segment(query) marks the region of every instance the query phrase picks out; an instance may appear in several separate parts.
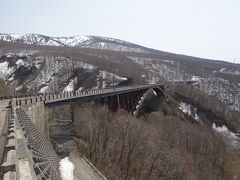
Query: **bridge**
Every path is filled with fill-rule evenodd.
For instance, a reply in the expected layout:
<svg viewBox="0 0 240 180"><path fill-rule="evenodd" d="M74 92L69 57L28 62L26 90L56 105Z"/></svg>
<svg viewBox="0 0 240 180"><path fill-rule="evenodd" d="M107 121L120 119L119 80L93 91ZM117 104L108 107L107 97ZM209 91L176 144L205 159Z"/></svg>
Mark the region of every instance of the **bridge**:
<svg viewBox="0 0 240 180"><path fill-rule="evenodd" d="M116 111L119 109L124 109L133 115L137 115L139 109L145 98L146 92L153 91L156 96L164 96L164 84L156 84L154 85L146 85L122 87L105 89L96 89L80 91L54 93L50 93L35 95L7 97L1 98L0 105L0 131L1 135L0 144L0 157L3 162L1 168L0 178L13 180L18 179L61 179L59 168L59 158L49 142L49 130L48 123L51 117L51 109L63 105L70 105L74 108L79 102L85 102L90 101L96 104L108 106L111 111ZM89 162L88 162L98 178L99 179L107 179Z"/></svg>

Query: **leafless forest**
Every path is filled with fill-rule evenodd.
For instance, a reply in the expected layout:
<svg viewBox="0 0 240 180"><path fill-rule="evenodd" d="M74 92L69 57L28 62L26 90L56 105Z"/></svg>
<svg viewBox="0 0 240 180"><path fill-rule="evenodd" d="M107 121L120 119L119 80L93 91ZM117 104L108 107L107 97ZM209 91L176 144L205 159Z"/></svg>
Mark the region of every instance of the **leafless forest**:
<svg viewBox="0 0 240 180"><path fill-rule="evenodd" d="M172 180L187 180L202 179L200 180L211 179L217 180L226 179L240 179L240 164L236 153L220 136L215 134L210 128L196 124L191 123L182 113L177 110L177 107L174 108L173 103L168 102L163 104L165 111L160 111L145 115L141 118L136 118L124 111L113 113L106 108L102 107L80 107L79 111L75 115L77 119L75 123L76 135L79 139L79 146L80 152L86 156L110 179L142 179L157 180L161 179Z"/></svg>

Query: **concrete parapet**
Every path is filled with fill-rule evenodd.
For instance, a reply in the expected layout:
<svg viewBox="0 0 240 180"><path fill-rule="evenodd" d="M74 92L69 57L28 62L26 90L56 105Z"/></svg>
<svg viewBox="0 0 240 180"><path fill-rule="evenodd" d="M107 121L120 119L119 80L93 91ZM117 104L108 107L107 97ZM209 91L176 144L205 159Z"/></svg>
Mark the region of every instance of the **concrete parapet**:
<svg viewBox="0 0 240 180"><path fill-rule="evenodd" d="M19 179L26 180L37 180L37 178L35 174L35 172L33 172L33 170L29 163L29 161L27 158L25 159L18 160L18 165L17 163L18 171L18 175Z"/></svg>
<svg viewBox="0 0 240 180"><path fill-rule="evenodd" d="M6 149L6 142L8 138L9 137L7 137L9 133L8 134L9 127L8 123L9 119L9 110L5 108L7 104L1 103L0 112L0 160L2 164L4 157L6 157L5 152L10 150L10 148L8 149ZM6 168L4 167L2 165L2 170L1 174L3 175L3 173L7 172L8 167L6 166L9 164L5 163ZM5 168L5 171L3 171L4 169ZM9 170L11 169L10 167Z"/></svg>
<svg viewBox="0 0 240 180"><path fill-rule="evenodd" d="M9 139L6 145L6 149L9 150L14 150L15 148L15 139Z"/></svg>
<svg viewBox="0 0 240 180"><path fill-rule="evenodd" d="M9 113L8 119L10 119L9 122L9 126L7 138L7 142L5 148L5 154L6 160L2 164L2 166L3 180L37 180L37 178L33 168L33 162L31 154L28 150L27 146L27 142L24 136L24 132L21 127L19 122L12 114L11 118Z"/></svg>
<svg viewBox="0 0 240 180"><path fill-rule="evenodd" d="M11 171L15 171L16 159L16 150L9 150L7 153L7 157L5 162L3 162L2 166L3 172Z"/></svg>
<svg viewBox="0 0 240 180"><path fill-rule="evenodd" d="M7 137L8 139L12 139L16 136L14 136L14 132L11 132Z"/></svg>
<svg viewBox="0 0 240 180"><path fill-rule="evenodd" d="M11 171L9 171L5 173L3 177L4 180L16 180L16 173Z"/></svg>
<svg viewBox="0 0 240 180"><path fill-rule="evenodd" d="M37 179L36 175L33 168L34 163L32 159L32 155L30 151L28 150L27 145L26 139L25 139L23 135L23 131L21 130L20 129L22 136L18 136L17 143L16 142L17 156L17 160L16 169L17 175L19 178L20 179L33 180Z"/></svg>

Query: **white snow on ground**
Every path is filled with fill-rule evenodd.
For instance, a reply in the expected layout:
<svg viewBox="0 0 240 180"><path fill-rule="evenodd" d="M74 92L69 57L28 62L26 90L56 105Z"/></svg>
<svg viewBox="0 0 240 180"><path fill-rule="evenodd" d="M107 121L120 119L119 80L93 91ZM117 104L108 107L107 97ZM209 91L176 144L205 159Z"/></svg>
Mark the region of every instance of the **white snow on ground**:
<svg viewBox="0 0 240 180"><path fill-rule="evenodd" d="M39 91L39 93L45 93L47 91L48 87L49 86L46 86L42 87Z"/></svg>
<svg viewBox="0 0 240 180"><path fill-rule="evenodd" d="M161 61L172 64L173 66L174 64L174 62L169 60L161 60Z"/></svg>
<svg viewBox="0 0 240 180"><path fill-rule="evenodd" d="M231 70L231 69L222 68L218 71L222 73L229 74L240 75L240 72L238 71Z"/></svg>
<svg viewBox="0 0 240 180"><path fill-rule="evenodd" d="M57 89L62 89L62 86L58 85L63 83L64 82L68 81L72 71L73 66L72 65L73 59L68 58L64 57L46 57L40 56L35 58L33 62L24 61L25 65L25 66L29 64L38 68L39 68L39 72L37 76L32 82L27 84L28 88L30 89L36 87L41 87L46 85L48 86L48 90L49 92L54 91ZM96 66L87 63L76 61L75 60L74 67L75 69L80 68L85 69L90 72L91 71L97 68L96 67ZM67 83L66 86L68 85Z"/></svg>
<svg viewBox="0 0 240 180"><path fill-rule="evenodd" d="M15 75L13 75L7 80L9 81L13 81L15 77Z"/></svg>
<svg viewBox="0 0 240 180"><path fill-rule="evenodd" d="M13 55L14 54L11 53L7 54L7 58L11 58Z"/></svg>
<svg viewBox="0 0 240 180"><path fill-rule="evenodd" d="M226 70L226 68L222 68L218 71L220 72L224 72L222 71Z"/></svg>
<svg viewBox="0 0 240 180"><path fill-rule="evenodd" d="M119 76L115 74L108 72L104 71L100 71L99 74L103 79L108 79L123 80L127 80L127 78Z"/></svg>
<svg viewBox="0 0 240 180"><path fill-rule="evenodd" d="M183 102L181 102L180 105L179 109L183 111L182 112L188 115L191 115L191 105L187 104Z"/></svg>
<svg viewBox="0 0 240 180"><path fill-rule="evenodd" d="M79 87L78 91L79 91L83 90L83 87Z"/></svg>
<svg viewBox="0 0 240 180"><path fill-rule="evenodd" d="M86 36L79 35L77 36L67 37L53 38L54 40L59 41L64 44L70 46L78 46L85 42L86 41L90 40L90 37Z"/></svg>
<svg viewBox="0 0 240 180"><path fill-rule="evenodd" d="M21 59L19 59L16 63L17 67L19 67L23 65L24 65L24 61Z"/></svg>
<svg viewBox="0 0 240 180"><path fill-rule="evenodd" d="M43 35L33 34L1 34L0 37L1 40L13 42L21 41L21 42L29 44L35 44L42 45L59 46L63 46L58 42L53 39L47 39L42 36Z"/></svg>
<svg viewBox="0 0 240 180"><path fill-rule="evenodd" d="M106 43L102 42L100 44L103 49L105 45L105 44Z"/></svg>
<svg viewBox="0 0 240 180"><path fill-rule="evenodd" d="M6 79L7 77L8 76L12 74L13 70L13 68L9 68L8 65L9 64L6 60L5 62L0 63L0 78Z"/></svg>
<svg viewBox="0 0 240 180"><path fill-rule="evenodd" d="M153 90L154 95L157 96L157 94L155 90Z"/></svg>
<svg viewBox="0 0 240 180"><path fill-rule="evenodd" d="M74 89L74 80L71 80L69 84L65 87L63 91L73 91Z"/></svg>
<svg viewBox="0 0 240 180"><path fill-rule="evenodd" d="M116 85L120 82L126 80L127 80L127 78L119 76L115 74L105 71L99 71L97 87L98 87L103 88L106 88L107 85ZM99 78L100 80L101 78L102 83L101 87L100 86Z"/></svg>
<svg viewBox="0 0 240 180"><path fill-rule="evenodd" d="M192 76L190 80L193 81L198 81L202 79L204 79L199 76Z"/></svg>
<svg viewBox="0 0 240 180"><path fill-rule="evenodd" d="M60 169L61 176L63 180L74 180L74 176L73 173L74 169L74 165L71 161L70 162L68 157L67 157L66 157L60 161L59 165L60 165L59 169Z"/></svg>
<svg viewBox="0 0 240 180"><path fill-rule="evenodd" d="M208 94L208 95L216 97L218 99L225 104L230 105L228 106L234 110L239 111L240 111L240 98L239 93L240 95L240 89L238 85L229 81L228 80L216 77L209 77L211 78L206 78L199 81L195 84L195 87L199 88L202 91Z"/></svg>
<svg viewBox="0 0 240 180"><path fill-rule="evenodd" d="M213 130L214 130L218 133L225 137L229 138L230 139L235 140L239 139L236 135L236 134L228 130L228 128L224 125L220 127L220 125L218 128L214 122L212 126Z"/></svg>
<svg viewBox="0 0 240 180"><path fill-rule="evenodd" d="M186 74L179 71L176 71L176 67L180 66L179 65L178 63L173 63L176 65L172 67L172 63L170 61L168 62L167 60L159 59L142 58L127 56L136 63L142 65L150 73L148 76L150 84L152 80L152 77L158 78L159 76L165 78L165 80L172 81L180 81L184 80L184 77ZM167 62L168 64L164 64L161 62ZM169 63L171 63L170 67L169 65ZM162 63L159 63L160 62Z"/></svg>
<svg viewBox="0 0 240 180"><path fill-rule="evenodd" d="M154 77L153 77L147 82L150 84L157 84L158 80L158 78Z"/></svg>
<svg viewBox="0 0 240 180"><path fill-rule="evenodd" d="M95 67L94 65L82 62L77 62L76 66L79 67L84 68L82 69L86 69L90 71L96 69L96 65Z"/></svg>
<svg viewBox="0 0 240 180"><path fill-rule="evenodd" d="M17 91L22 89L22 85L20 85L16 87L15 90Z"/></svg>
<svg viewBox="0 0 240 180"><path fill-rule="evenodd" d="M187 104L183 102L182 102L178 105L180 105L179 109L184 113L190 116L195 120L201 124L203 124L200 118L197 113L197 109L195 107L192 112L191 107L191 105L189 104Z"/></svg>

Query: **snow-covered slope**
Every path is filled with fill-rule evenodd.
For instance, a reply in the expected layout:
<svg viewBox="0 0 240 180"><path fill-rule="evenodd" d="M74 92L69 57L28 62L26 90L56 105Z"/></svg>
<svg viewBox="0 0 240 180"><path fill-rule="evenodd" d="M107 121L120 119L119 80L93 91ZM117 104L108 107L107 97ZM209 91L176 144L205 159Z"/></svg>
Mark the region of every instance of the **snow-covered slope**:
<svg viewBox="0 0 240 180"><path fill-rule="evenodd" d="M59 37L53 37L37 34L0 34L0 40L11 42L25 43L28 44L44 45L51 46L58 46L77 47L88 48L101 49L112 50L116 51L137 52L148 52L147 49L138 45L124 41L116 39L104 37L94 36L81 36Z"/></svg>
<svg viewBox="0 0 240 180"><path fill-rule="evenodd" d="M62 56L39 56L37 53L35 54L10 53L6 54L0 53L0 78L11 84L18 91L29 92L34 93L41 92L39 93L62 91L71 91L80 89L93 88L105 88L110 86L117 85L121 82L127 80L127 78L111 73L105 70L99 70L98 67L92 64L68 57Z"/></svg>
<svg viewBox="0 0 240 180"><path fill-rule="evenodd" d="M197 82L193 85L198 88L209 95L215 97L227 105L234 110L240 111L240 65L223 62L218 62L217 64L213 61L205 61L201 62L189 61L184 61L183 59L161 58L153 58L137 56L127 56L136 63L141 65L148 70L149 76L154 78L148 80L149 83L156 79L161 82L165 80L168 81L176 81L191 80Z"/></svg>
<svg viewBox="0 0 240 180"><path fill-rule="evenodd" d="M64 46L64 44L59 41L57 41L54 39L50 37L42 35L36 34L0 34L0 40L11 42L25 43L28 44L46 45L53 46Z"/></svg>

